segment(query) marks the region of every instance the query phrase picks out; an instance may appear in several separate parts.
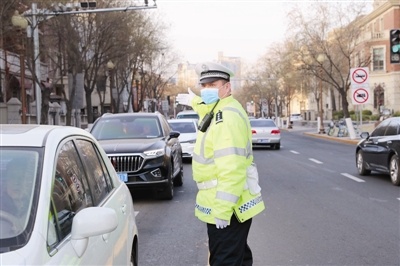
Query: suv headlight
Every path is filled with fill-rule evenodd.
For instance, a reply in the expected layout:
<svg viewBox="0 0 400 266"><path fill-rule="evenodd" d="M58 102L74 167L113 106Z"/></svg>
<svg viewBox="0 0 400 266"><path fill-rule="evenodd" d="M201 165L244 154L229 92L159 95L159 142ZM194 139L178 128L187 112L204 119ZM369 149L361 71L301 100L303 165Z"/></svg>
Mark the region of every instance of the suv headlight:
<svg viewBox="0 0 400 266"><path fill-rule="evenodd" d="M159 149L155 150L145 151L143 152L146 157L158 157L163 156L165 152L164 153L164 149Z"/></svg>

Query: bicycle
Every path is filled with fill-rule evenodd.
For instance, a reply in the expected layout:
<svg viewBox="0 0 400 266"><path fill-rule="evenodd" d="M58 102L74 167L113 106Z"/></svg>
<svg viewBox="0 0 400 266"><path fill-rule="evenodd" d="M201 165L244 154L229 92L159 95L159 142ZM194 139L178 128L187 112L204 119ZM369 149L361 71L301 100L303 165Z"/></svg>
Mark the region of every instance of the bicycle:
<svg viewBox="0 0 400 266"><path fill-rule="evenodd" d="M327 135L332 136L333 136L335 132L335 128L334 124L330 124L329 127L328 132L327 130Z"/></svg>
<svg viewBox="0 0 400 266"><path fill-rule="evenodd" d="M339 130L337 136L338 137L347 137L348 135L348 130L346 126L344 125L339 125Z"/></svg>

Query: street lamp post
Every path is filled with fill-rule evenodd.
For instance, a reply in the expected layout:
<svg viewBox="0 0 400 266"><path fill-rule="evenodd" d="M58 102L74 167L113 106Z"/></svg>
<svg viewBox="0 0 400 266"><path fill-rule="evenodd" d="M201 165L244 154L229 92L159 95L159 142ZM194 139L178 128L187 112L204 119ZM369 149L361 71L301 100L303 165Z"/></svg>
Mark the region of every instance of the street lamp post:
<svg viewBox="0 0 400 266"><path fill-rule="evenodd" d="M287 105L287 114L288 118L287 123L288 123L287 126L288 129L292 129L293 128L291 118L290 120L291 114L291 107L290 109L291 101L291 88L290 83L293 76L293 74L291 73L287 73L286 76L287 80L288 78L287 87L288 88L287 91L288 95L287 100L288 98Z"/></svg>
<svg viewBox="0 0 400 266"><path fill-rule="evenodd" d="M115 103L113 95L114 87L114 70L115 66L113 62L111 60L107 62L107 67L109 71L110 83L110 99L111 113L114 113L115 111Z"/></svg>
<svg viewBox="0 0 400 266"><path fill-rule="evenodd" d="M325 55L323 54L319 54L317 59L318 61L321 65L320 70L319 87L319 91L320 97L319 95L320 105L319 111L320 121L320 127L319 134L325 134L325 131L323 121L323 100L322 91L323 93L322 86L322 79L321 81L322 73L322 65L325 60Z"/></svg>
<svg viewBox="0 0 400 266"><path fill-rule="evenodd" d="M319 86L320 102L319 114L320 118L320 127L319 134L325 134L325 131L323 121L323 108L322 91L322 82L323 81L319 80ZM320 69L320 73L322 74L322 72Z"/></svg>
<svg viewBox="0 0 400 266"><path fill-rule="evenodd" d="M23 31L27 28L28 24L28 22L25 18L20 15L18 11L15 11L15 13L12 17L12 22L13 26L17 27L17 31L21 34L19 34L21 38L21 45L19 46L20 58L20 90L22 107L21 108L21 122L22 124L26 124L26 110L27 112L26 104L26 100L25 79L25 61L24 52L25 54L24 40Z"/></svg>

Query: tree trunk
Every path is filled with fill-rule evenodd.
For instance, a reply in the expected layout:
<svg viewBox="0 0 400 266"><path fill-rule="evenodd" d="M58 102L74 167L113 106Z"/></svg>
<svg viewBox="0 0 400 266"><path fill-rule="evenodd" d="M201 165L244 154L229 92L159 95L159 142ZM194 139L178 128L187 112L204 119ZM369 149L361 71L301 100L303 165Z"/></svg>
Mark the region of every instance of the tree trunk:
<svg viewBox="0 0 400 266"><path fill-rule="evenodd" d="M340 89L341 99L342 99L342 103L344 118L348 118L350 117L348 107L347 94L345 90L344 89Z"/></svg>
<svg viewBox="0 0 400 266"><path fill-rule="evenodd" d="M91 94L90 90L85 89L86 99L86 105L87 115L88 123L93 123L96 118L94 117L92 103Z"/></svg>
<svg viewBox="0 0 400 266"><path fill-rule="evenodd" d="M51 90L48 88L44 87L44 89L41 89L42 98L41 115L41 124L47 125L48 123L48 116L49 108L50 96Z"/></svg>
<svg viewBox="0 0 400 266"><path fill-rule="evenodd" d="M332 112L333 112L337 111L336 102L334 91L334 89L332 88L330 88L331 98L330 96L331 100Z"/></svg>

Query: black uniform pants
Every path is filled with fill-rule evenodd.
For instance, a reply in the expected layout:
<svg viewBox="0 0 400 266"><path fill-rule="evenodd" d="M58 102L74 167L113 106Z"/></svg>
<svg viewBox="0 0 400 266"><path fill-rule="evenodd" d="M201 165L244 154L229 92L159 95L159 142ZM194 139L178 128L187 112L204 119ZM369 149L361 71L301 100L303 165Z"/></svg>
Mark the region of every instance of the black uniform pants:
<svg viewBox="0 0 400 266"><path fill-rule="evenodd" d="M232 215L230 225L223 229L217 229L215 224L207 224L207 228L209 243L209 249L210 255L209 262L210 266L251 266L253 263L253 259L251 250L247 243L247 239L252 221L252 218L241 224L237 219L235 215Z"/></svg>

